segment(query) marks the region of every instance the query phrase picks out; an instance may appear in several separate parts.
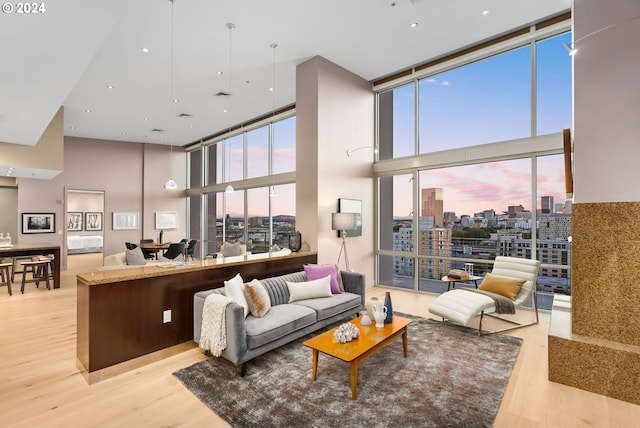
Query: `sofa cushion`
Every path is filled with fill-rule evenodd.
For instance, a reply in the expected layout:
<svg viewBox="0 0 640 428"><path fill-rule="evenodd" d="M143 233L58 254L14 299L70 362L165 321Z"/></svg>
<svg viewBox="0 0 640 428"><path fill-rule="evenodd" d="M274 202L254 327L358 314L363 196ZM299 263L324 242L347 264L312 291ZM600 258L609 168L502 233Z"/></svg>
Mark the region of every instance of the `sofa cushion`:
<svg viewBox="0 0 640 428"><path fill-rule="evenodd" d="M331 297L319 298L296 301L296 302L291 305L299 305L307 307L314 310L317 314L317 320L320 321L331 317L354 308L359 308L361 304L361 296L357 294L345 292L340 294L332 295Z"/></svg>
<svg viewBox="0 0 640 428"><path fill-rule="evenodd" d="M126 251L126 261L127 265L145 265L146 260L142 251L140 247L136 247L136 248L132 250L128 249Z"/></svg>
<svg viewBox="0 0 640 428"><path fill-rule="evenodd" d="M257 318L262 318L269 310L271 306L268 294L259 280L255 279L248 283L244 284L244 294L248 303L249 309L252 315Z"/></svg>
<svg viewBox="0 0 640 428"><path fill-rule="evenodd" d="M254 349L278 339L288 334L310 325L316 322L316 312L312 309L306 306L291 304L283 304L271 307L263 318L257 318L250 314L245 321L247 337L247 345L248 349Z"/></svg>
<svg viewBox="0 0 640 428"><path fill-rule="evenodd" d="M293 282L287 281L287 286L289 290L289 304L296 301L317 298L328 297L332 296L330 284L330 276L328 275L323 278L310 281L300 282Z"/></svg>
<svg viewBox="0 0 640 428"><path fill-rule="evenodd" d="M118 253L107 256L104 259L104 266L125 266L127 265L126 260L126 253L124 252L120 252L122 253Z"/></svg>
<svg viewBox="0 0 640 428"><path fill-rule="evenodd" d="M331 294L338 294L344 291L340 289L337 277L339 276L335 265L316 265L306 264L302 266L307 276L307 280L309 281L318 279L323 278L329 275L331 279L330 283L331 287Z"/></svg>
<svg viewBox="0 0 640 428"><path fill-rule="evenodd" d="M239 273L229 280L224 281L224 294L231 299L236 303L244 308L245 317L250 313L249 306L244 294L244 281Z"/></svg>
<svg viewBox="0 0 640 428"><path fill-rule="evenodd" d="M264 279L259 279L269 294L270 300L272 307L281 304L289 303L289 291L286 283L287 281L294 282L299 282L306 281L306 274L302 271Z"/></svg>
<svg viewBox="0 0 640 428"><path fill-rule="evenodd" d="M224 257L228 257L237 256L241 255L241 251L240 242L236 242L232 243L228 242L225 242L222 248L223 254Z"/></svg>

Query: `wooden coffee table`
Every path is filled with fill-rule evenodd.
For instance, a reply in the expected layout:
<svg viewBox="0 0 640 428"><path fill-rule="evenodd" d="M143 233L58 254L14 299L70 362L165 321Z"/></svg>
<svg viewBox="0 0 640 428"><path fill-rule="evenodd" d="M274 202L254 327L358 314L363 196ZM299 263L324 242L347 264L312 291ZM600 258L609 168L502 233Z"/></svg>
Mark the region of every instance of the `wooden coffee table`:
<svg viewBox="0 0 640 428"><path fill-rule="evenodd" d="M395 315L394 314L392 323L385 324L383 328L376 328L374 323L368 327L360 325L361 317L351 321L361 332L359 338L347 343L338 343L333 334L337 327L308 340L302 343L313 350L312 361L312 380L316 381L319 352L350 363L350 371L352 400L357 399L357 388L358 364L371 356L390 343L399 336L402 336L403 350L404 357L407 357L408 338L407 327L413 320Z"/></svg>

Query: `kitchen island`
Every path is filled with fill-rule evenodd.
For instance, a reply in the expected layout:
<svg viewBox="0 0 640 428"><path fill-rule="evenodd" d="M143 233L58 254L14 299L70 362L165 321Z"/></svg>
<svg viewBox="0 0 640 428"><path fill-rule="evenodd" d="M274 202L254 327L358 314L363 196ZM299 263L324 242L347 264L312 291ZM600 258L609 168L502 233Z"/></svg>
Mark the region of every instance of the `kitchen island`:
<svg viewBox="0 0 640 428"><path fill-rule="evenodd" d="M286 256L272 257L268 254L216 259L197 260L189 263L133 267L93 271L77 275L77 359L79 368L89 383L98 381L161 359L194 346L193 337L193 296L196 292L224 286L224 282L239 273L245 281L276 276L303 270L303 264L317 263L317 252L298 252Z"/></svg>

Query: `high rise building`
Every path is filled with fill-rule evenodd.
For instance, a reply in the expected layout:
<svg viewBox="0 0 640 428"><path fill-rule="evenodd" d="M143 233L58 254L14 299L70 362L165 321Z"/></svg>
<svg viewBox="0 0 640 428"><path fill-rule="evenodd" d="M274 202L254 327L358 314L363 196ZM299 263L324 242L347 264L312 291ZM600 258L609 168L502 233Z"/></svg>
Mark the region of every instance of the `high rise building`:
<svg viewBox="0 0 640 428"><path fill-rule="evenodd" d="M567 239L572 234L572 216L569 214L556 214L558 213L542 216L538 219L538 239Z"/></svg>
<svg viewBox="0 0 640 428"><path fill-rule="evenodd" d="M542 196L541 199L541 213L545 213L548 214L553 213L554 205L554 200L553 196Z"/></svg>
<svg viewBox="0 0 640 428"><path fill-rule="evenodd" d="M451 257L452 253L452 234L451 229L445 228L434 228L426 227L430 222L430 218L421 218L418 241L419 253L421 255L431 257L424 259L419 259L418 274L420 278L438 279L445 275L450 270L450 261L440 258L441 257Z"/></svg>
<svg viewBox="0 0 640 428"><path fill-rule="evenodd" d="M421 196L421 209L420 216L434 216L435 227L443 227L444 223L443 198L443 188L423 188Z"/></svg>

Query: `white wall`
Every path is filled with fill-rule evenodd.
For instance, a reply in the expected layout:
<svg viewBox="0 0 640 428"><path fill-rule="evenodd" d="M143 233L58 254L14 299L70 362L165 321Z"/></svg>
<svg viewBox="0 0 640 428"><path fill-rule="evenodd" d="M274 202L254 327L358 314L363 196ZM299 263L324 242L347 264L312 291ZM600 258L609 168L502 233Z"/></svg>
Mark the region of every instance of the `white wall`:
<svg viewBox="0 0 640 428"><path fill-rule="evenodd" d="M338 211L338 198L358 199L362 201L363 236L347 238L350 266L352 270L366 275L368 286L374 282L374 256L373 177L372 173L373 149L360 151L350 158L345 154L348 148L374 145L374 93L369 82L356 75L321 57L315 57L298 67L296 112L297 116L297 166L297 194L296 221L305 241L308 241L311 250L318 250L318 263L336 263L341 243L335 231L331 230L331 214ZM339 265L344 269L344 258Z"/></svg>
<svg viewBox="0 0 640 428"><path fill-rule="evenodd" d="M154 217L156 210L177 212L178 228L165 232L165 241L178 241L186 236L186 156L183 148L173 148L173 155L169 146L126 142L66 137L64 147L64 171L52 180L21 179L18 186L17 213L28 212L56 213L56 234L20 234L13 240L22 243L32 243L45 242L61 246L63 256L61 262L64 270L66 266L65 238L66 234L65 189L94 190L105 191L103 220L104 254L108 255L125 250L124 242L137 242L142 238L155 238L157 233ZM114 212L139 212L139 230L112 230L112 213ZM164 189L164 184L169 178L171 173L179 188L172 191Z"/></svg>
<svg viewBox="0 0 640 428"><path fill-rule="evenodd" d="M573 15L575 47L579 49L574 57L574 203L599 202L621 202L640 201L640 187L638 183L640 176L640 63L640 19L632 19L640 16L640 0L617 0L613 2L604 2L600 0L575 0ZM591 34L612 24L616 26Z"/></svg>

